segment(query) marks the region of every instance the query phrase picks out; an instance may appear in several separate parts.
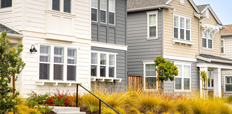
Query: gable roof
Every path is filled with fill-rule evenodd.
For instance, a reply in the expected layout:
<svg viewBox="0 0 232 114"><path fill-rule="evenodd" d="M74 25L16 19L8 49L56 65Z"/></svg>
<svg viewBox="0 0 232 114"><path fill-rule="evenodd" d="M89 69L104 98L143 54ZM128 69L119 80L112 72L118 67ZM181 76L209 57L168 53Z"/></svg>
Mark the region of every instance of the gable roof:
<svg viewBox="0 0 232 114"><path fill-rule="evenodd" d="M204 4L206 5L199 5L197 6L200 11L200 12L205 9L208 5L209 4Z"/></svg>
<svg viewBox="0 0 232 114"><path fill-rule="evenodd" d="M222 36L225 35L232 35L232 24L230 25L223 25L227 27L228 28L223 29L221 32Z"/></svg>

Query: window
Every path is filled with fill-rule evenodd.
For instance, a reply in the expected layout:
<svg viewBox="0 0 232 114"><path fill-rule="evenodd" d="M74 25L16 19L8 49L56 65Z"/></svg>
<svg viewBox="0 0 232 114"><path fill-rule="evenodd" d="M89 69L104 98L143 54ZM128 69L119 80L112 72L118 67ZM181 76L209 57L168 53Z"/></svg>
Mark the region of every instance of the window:
<svg viewBox="0 0 232 114"><path fill-rule="evenodd" d="M158 12L147 12L148 26L147 30L148 28L148 32L147 35L148 33L148 38L158 38L158 33L157 20L157 16Z"/></svg>
<svg viewBox="0 0 232 114"><path fill-rule="evenodd" d="M232 90L232 76L225 76L225 91L227 92L231 92Z"/></svg>
<svg viewBox="0 0 232 114"><path fill-rule="evenodd" d="M185 40L186 40L190 41L191 39L191 20L188 18L175 15L174 15L173 19L174 18L173 22L174 24L173 28L174 26L174 38Z"/></svg>
<svg viewBox="0 0 232 114"><path fill-rule="evenodd" d="M93 21L97 21L97 20L98 16L97 18L98 10L98 0L91 0L91 20Z"/></svg>
<svg viewBox="0 0 232 114"><path fill-rule="evenodd" d="M52 0L52 10L58 11L62 11L67 13L71 13L71 0Z"/></svg>
<svg viewBox="0 0 232 114"><path fill-rule="evenodd" d="M56 46L52 46L40 45L40 54L39 73L39 79L44 80L48 80L71 81L76 81L77 73L77 49L73 48L61 47Z"/></svg>
<svg viewBox="0 0 232 114"><path fill-rule="evenodd" d="M212 49L213 47L213 40L212 37L213 39L213 34L209 32L211 31L208 30L204 32L204 31L203 29L202 36L202 47L206 49Z"/></svg>
<svg viewBox="0 0 232 114"><path fill-rule="evenodd" d="M77 64L77 58L76 60L77 56L77 50L75 49L68 48L67 59L67 80L73 80L71 81L76 80L76 70L77 66L76 68Z"/></svg>
<svg viewBox="0 0 232 114"><path fill-rule="evenodd" d="M39 79L49 79L50 77L50 46L46 46L42 45L40 47L40 56L39 71Z"/></svg>
<svg viewBox="0 0 232 114"><path fill-rule="evenodd" d="M100 22L105 23L106 23L106 19L107 15L106 17L107 11L107 0L100 0Z"/></svg>
<svg viewBox="0 0 232 114"><path fill-rule="evenodd" d="M1 2L1 7L0 8L3 8L12 7L12 0L0 0Z"/></svg>
<svg viewBox="0 0 232 114"><path fill-rule="evenodd" d="M116 54L111 53L99 52L94 52L94 50L91 54L91 76L94 77L98 77L111 78L115 78L116 76Z"/></svg>
<svg viewBox="0 0 232 114"><path fill-rule="evenodd" d="M157 88L156 81L157 83L156 78L157 78L155 69L155 65L153 64L145 64L145 73L144 71L145 75L144 74L145 81L144 79L145 83L144 82L145 85L144 86L146 90L150 90L155 89Z"/></svg>
<svg viewBox="0 0 232 114"><path fill-rule="evenodd" d="M207 76L208 76L209 79L210 77L210 80L208 80L208 87L212 88L213 86L214 88L214 71L210 71L209 69Z"/></svg>
<svg viewBox="0 0 232 114"><path fill-rule="evenodd" d="M221 53L224 54L225 54L225 44L224 39L221 39Z"/></svg>
<svg viewBox="0 0 232 114"><path fill-rule="evenodd" d="M114 24L115 22L115 0L109 0L109 24Z"/></svg>
<svg viewBox="0 0 232 114"><path fill-rule="evenodd" d="M176 65L178 68L178 76L175 77L175 90L190 90L191 78L191 67L190 65L182 64L176 64Z"/></svg>

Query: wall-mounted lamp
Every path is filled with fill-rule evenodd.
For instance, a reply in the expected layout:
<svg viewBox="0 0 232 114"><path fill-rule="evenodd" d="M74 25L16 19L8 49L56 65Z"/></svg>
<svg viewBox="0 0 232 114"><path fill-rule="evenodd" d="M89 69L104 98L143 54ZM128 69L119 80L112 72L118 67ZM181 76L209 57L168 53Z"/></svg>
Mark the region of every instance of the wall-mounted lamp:
<svg viewBox="0 0 232 114"><path fill-rule="evenodd" d="M37 52L37 51L34 45L32 45L30 50L31 54L33 52Z"/></svg>

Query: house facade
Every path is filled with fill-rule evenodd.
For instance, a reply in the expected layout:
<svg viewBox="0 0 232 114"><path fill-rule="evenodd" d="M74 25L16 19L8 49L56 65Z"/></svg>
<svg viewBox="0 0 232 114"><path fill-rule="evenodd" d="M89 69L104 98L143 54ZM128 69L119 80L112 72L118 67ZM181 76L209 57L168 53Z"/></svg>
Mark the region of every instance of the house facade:
<svg viewBox="0 0 232 114"><path fill-rule="evenodd" d="M202 84L199 72L202 71L206 71L211 79L208 86L213 95L220 97L222 95L221 88L221 71L227 69L231 69L230 64L228 64L224 61L231 61L231 60L221 57L221 34L220 32L224 27L210 5L201 5L197 6L192 0L156 0L154 1L146 0L142 2L134 0L128 0L128 7L127 5L128 17L127 31L128 55L128 75L137 76L143 76L143 84L144 90L150 91L154 91L158 89L156 80L157 74L154 70L154 59L158 56L162 56L167 60L171 61L178 67L179 75L175 77L175 81L169 81L165 82L164 89L166 93L174 92L175 94L192 92L195 91L199 91L202 95Z"/></svg>

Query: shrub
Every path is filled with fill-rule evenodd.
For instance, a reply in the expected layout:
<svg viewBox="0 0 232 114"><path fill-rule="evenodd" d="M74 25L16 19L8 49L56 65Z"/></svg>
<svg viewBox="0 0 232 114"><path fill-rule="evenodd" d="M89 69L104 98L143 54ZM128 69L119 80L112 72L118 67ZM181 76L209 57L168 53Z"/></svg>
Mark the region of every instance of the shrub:
<svg viewBox="0 0 232 114"><path fill-rule="evenodd" d="M110 108L103 108L102 111L103 114L116 114L115 111Z"/></svg>
<svg viewBox="0 0 232 114"><path fill-rule="evenodd" d="M182 114L191 114L192 112L192 108L190 102L189 103L188 99L178 99L180 100L176 100L176 105L177 111L178 111Z"/></svg>
<svg viewBox="0 0 232 114"><path fill-rule="evenodd" d="M227 100L230 104L232 101L232 95L228 97Z"/></svg>
<svg viewBox="0 0 232 114"><path fill-rule="evenodd" d="M127 113L130 114L140 114L139 110L137 108L133 107L129 108L129 109Z"/></svg>
<svg viewBox="0 0 232 114"><path fill-rule="evenodd" d="M168 111L172 112L176 110L176 105L174 101L172 100L162 99L161 97L162 100L160 104L160 106L161 110L159 111L164 112L170 112Z"/></svg>
<svg viewBox="0 0 232 114"><path fill-rule="evenodd" d="M50 106L45 105L41 105L38 107L39 111L43 114L46 114L50 112L50 110L51 112L53 108L48 107Z"/></svg>
<svg viewBox="0 0 232 114"><path fill-rule="evenodd" d="M94 105L90 102L86 103L85 106L87 106L90 112L94 112L99 110L99 107L95 105Z"/></svg>
<svg viewBox="0 0 232 114"><path fill-rule="evenodd" d="M154 112L154 110L155 110L159 107L160 101L157 97L152 96L148 95L144 95L146 96L141 97L139 104L140 110L142 110Z"/></svg>
<svg viewBox="0 0 232 114"><path fill-rule="evenodd" d="M17 114L41 114L40 111L36 108L31 108L25 105L19 105L15 106L18 108ZM13 114L13 112L9 112L9 114Z"/></svg>
<svg viewBox="0 0 232 114"><path fill-rule="evenodd" d="M126 111L122 108L118 106L118 107L115 108L115 110L116 110L121 114L126 114Z"/></svg>
<svg viewBox="0 0 232 114"><path fill-rule="evenodd" d="M27 106L32 107L45 104L49 96L49 94L47 94L47 93L43 95L35 93L33 90L29 95L28 93L29 96L27 100L26 101Z"/></svg>
<svg viewBox="0 0 232 114"><path fill-rule="evenodd" d="M62 93L57 89L55 93L51 96L47 98L45 103L48 105L53 106L72 106L72 100L71 102L72 98L69 94L67 90L67 92L62 92Z"/></svg>

